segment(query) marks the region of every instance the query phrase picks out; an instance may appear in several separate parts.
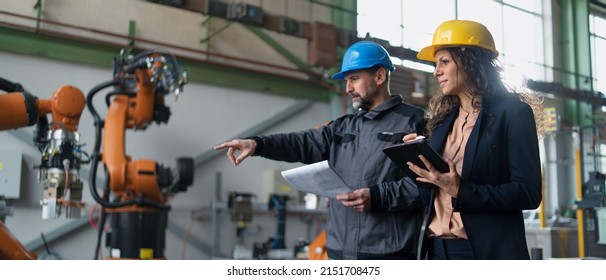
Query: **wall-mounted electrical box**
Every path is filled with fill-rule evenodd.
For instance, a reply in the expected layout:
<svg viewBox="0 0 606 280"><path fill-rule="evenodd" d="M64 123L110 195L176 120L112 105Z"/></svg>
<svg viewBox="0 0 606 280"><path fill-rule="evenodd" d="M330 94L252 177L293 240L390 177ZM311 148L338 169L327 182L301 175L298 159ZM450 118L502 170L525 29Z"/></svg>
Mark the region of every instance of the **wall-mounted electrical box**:
<svg viewBox="0 0 606 280"><path fill-rule="evenodd" d="M248 4L242 3L232 3L234 4L229 4L227 12L227 19L258 26L262 25L264 21L263 18L264 14L262 8Z"/></svg>
<svg viewBox="0 0 606 280"><path fill-rule="evenodd" d="M19 198L21 181L22 157L22 152L16 149L6 148L0 148L0 195L4 195L7 199L15 199Z"/></svg>
<svg viewBox="0 0 606 280"><path fill-rule="evenodd" d="M285 17L281 17L280 20L280 27L279 29L281 33L298 36L302 36L302 26L301 22L290 18Z"/></svg>
<svg viewBox="0 0 606 280"><path fill-rule="evenodd" d="M208 15L215 16L223 18L227 18L227 16L228 4L215 0L208 0L204 1L204 10Z"/></svg>

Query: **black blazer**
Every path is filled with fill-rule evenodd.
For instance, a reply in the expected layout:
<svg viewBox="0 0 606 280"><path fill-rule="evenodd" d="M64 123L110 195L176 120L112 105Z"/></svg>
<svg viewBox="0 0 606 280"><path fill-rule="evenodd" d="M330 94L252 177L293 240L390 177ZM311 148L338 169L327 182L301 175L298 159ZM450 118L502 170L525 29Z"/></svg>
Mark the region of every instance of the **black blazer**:
<svg viewBox="0 0 606 280"><path fill-rule="evenodd" d="M541 201L541 170L537 132L532 110L528 104L521 102L517 97L499 97L491 100L483 99L482 109L466 145L461 177L461 183L457 198L453 200L454 211L460 212L472 249L477 259L529 259L522 210L537 208ZM458 108L448 114L443 121L433 131L429 144L438 151L442 151L446 139L459 112ZM421 189L429 204L427 217L432 217L434 213L433 199L435 190ZM427 219L426 226L431 219Z"/></svg>

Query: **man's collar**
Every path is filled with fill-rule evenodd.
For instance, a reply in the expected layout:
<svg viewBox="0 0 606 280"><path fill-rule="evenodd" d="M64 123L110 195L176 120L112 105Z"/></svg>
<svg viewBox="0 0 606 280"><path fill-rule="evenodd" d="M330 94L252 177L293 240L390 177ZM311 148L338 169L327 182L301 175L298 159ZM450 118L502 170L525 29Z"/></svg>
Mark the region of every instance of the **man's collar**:
<svg viewBox="0 0 606 280"><path fill-rule="evenodd" d="M402 99L401 96L397 95L393 95L386 101L377 106L376 108L370 111L360 110L358 114L356 115L360 116L364 115L363 116L370 119L374 119L375 118L383 112L392 108L402 103Z"/></svg>

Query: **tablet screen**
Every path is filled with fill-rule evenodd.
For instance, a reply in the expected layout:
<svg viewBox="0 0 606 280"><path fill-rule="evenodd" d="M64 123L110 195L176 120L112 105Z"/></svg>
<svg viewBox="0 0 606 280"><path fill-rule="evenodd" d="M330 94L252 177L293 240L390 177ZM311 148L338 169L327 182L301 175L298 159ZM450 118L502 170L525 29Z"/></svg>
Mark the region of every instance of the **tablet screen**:
<svg viewBox="0 0 606 280"><path fill-rule="evenodd" d="M408 170L407 162L411 162L423 168L427 169L421 160L420 161L419 155L423 154L437 170L443 173L447 173L449 170L448 164L443 159L432 147L428 145L425 139L416 139L418 140L409 141L404 143L394 144L386 147L382 150L387 156L399 166ZM416 174L412 177L417 178ZM411 173L415 173L411 171Z"/></svg>

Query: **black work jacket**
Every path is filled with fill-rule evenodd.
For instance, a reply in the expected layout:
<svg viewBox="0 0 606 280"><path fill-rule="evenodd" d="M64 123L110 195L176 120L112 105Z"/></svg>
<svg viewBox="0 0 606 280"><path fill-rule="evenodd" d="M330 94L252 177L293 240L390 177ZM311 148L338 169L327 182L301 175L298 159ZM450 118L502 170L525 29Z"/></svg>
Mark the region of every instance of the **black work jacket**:
<svg viewBox="0 0 606 280"><path fill-rule="evenodd" d="M404 103L399 95L392 98L370 111L361 111L357 114L350 114L343 116L320 128L291 133L260 136L263 142L263 149L254 153L269 159L291 162L313 163L328 160L329 164L351 189L369 188L371 193L371 210L362 213L345 206L334 198L329 201L329 214L326 228L329 259L416 259L420 230L423 220L424 203L415 184L381 150L388 145L401 141L403 136L410 133L422 133L425 124L422 109Z"/></svg>

